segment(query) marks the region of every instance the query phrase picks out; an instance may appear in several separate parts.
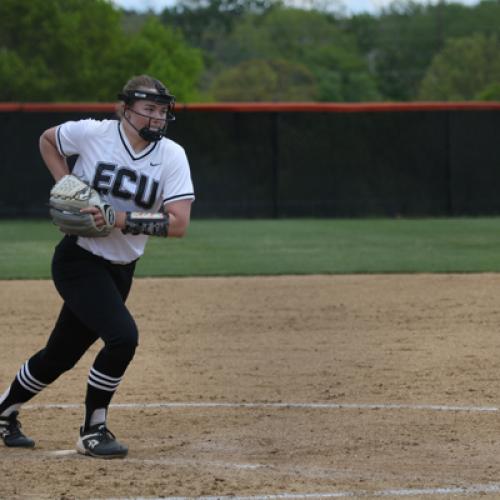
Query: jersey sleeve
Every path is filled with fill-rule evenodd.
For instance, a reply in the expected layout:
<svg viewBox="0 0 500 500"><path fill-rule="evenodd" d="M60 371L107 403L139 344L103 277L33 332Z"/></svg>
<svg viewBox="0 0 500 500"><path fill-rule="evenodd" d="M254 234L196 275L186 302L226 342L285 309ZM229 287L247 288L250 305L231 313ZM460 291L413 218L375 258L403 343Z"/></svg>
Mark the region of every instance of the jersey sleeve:
<svg viewBox="0 0 500 500"><path fill-rule="evenodd" d="M194 190L190 172L189 163L185 151L180 147L173 159L164 180L163 191L163 204L186 199L194 200L195 198Z"/></svg>
<svg viewBox="0 0 500 500"><path fill-rule="evenodd" d="M57 147L61 155L66 157L82 153L86 136L93 120L81 120L79 121L69 121L59 125L56 129L56 139Z"/></svg>

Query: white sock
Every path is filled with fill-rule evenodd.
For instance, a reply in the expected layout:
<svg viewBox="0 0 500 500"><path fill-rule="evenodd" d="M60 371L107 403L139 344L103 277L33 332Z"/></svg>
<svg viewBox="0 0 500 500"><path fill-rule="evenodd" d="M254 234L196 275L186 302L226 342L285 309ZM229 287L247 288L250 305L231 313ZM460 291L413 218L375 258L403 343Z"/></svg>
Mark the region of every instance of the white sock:
<svg viewBox="0 0 500 500"><path fill-rule="evenodd" d="M94 410L92 414L90 419L89 426L92 426L100 424L106 423L106 408L99 408L95 410Z"/></svg>

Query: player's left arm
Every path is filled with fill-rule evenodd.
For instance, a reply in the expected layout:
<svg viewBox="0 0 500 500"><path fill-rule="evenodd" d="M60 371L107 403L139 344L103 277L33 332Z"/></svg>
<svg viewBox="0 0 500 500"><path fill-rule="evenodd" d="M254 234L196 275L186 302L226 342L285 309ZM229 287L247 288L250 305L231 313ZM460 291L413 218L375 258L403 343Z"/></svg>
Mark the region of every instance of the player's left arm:
<svg viewBox="0 0 500 500"><path fill-rule="evenodd" d="M182 200L166 203L164 206L164 211L169 217L169 224L168 237L184 237L190 222L192 199L187 200Z"/></svg>
<svg viewBox="0 0 500 500"><path fill-rule="evenodd" d="M154 236L183 237L185 234L190 222L192 199L171 202L164 204L164 213L144 213L117 211L115 215L116 216L115 227L129 234L146 234ZM105 221L101 212L95 207L89 207L81 211L87 213L92 213L97 227L103 225Z"/></svg>

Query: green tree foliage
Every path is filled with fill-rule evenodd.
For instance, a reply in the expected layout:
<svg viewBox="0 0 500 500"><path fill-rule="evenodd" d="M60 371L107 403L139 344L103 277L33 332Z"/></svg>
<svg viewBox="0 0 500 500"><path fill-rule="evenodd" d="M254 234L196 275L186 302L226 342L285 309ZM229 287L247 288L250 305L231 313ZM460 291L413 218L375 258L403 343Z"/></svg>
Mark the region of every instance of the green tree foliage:
<svg viewBox="0 0 500 500"><path fill-rule="evenodd" d="M165 9L160 16L161 21L165 25L181 31L190 45L198 48L202 51L204 70L198 83L199 88L205 96L205 99L209 97L208 88L219 73L227 68L219 64L219 54L218 47L234 29L244 16L249 13L260 15L280 4L282 0L178 0L173 7Z"/></svg>
<svg viewBox="0 0 500 500"><path fill-rule="evenodd" d="M150 72L166 81L181 98L194 95L197 81L201 70L201 57L198 51L187 47L180 35L154 21L146 23L135 36L127 37L122 27L122 14L106 0L1 0L0 5L0 100L67 101L105 101L114 100L117 92L132 74Z"/></svg>
<svg viewBox="0 0 500 500"><path fill-rule="evenodd" d="M1 95L1 99L37 100L70 99L76 95L81 95L84 99L94 95L98 90L99 80L93 80L94 75L108 76L109 70L108 52L101 49L117 41L119 22L118 14L108 5L103 2L85 2L81 0L68 0L64 2L55 0L34 1L26 0L1 0L0 5L0 36L1 56L0 93L4 94L5 84L10 88L5 95ZM16 68L15 75L11 68Z"/></svg>
<svg viewBox="0 0 500 500"><path fill-rule="evenodd" d="M54 90L55 83L49 70L41 58L33 58L30 64L26 64L16 52L1 47L0 52L0 101L7 101L26 100L39 101L48 100L48 98Z"/></svg>
<svg viewBox="0 0 500 500"><path fill-rule="evenodd" d="M250 12L257 13L263 13L277 4L281 4L281 0L179 0L173 7L165 9L161 15L162 22L170 26L176 27L182 31L189 43L208 52L213 49L218 40L231 32L238 21L246 14Z"/></svg>
<svg viewBox="0 0 500 500"><path fill-rule="evenodd" d="M375 84L370 75L365 61L358 52L355 38L337 27L334 19L320 12L286 8L272 8L262 15L248 14L236 25L232 33L222 40L215 49L216 59L225 72L227 68L251 60L271 61L276 60L288 61L289 66L300 64L315 77L317 90L315 94L318 100L327 101L356 100L368 100L379 99ZM215 80L213 94L219 95L217 88L220 81ZM300 99L308 98L309 93Z"/></svg>
<svg viewBox="0 0 500 500"><path fill-rule="evenodd" d="M452 100L461 101L465 100L494 98L498 93L500 78L500 41L496 35L487 36L480 34L469 37L448 40L444 48L433 60L425 77L422 82L419 95L419 99L432 100Z"/></svg>
<svg viewBox="0 0 500 500"><path fill-rule="evenodd" d="M484 88L483 90L476 94L476 99L486 101L500 101L500 83L492 83Z"/></svg>
<svg viewBox="0 0 500 500"><path fill-rule="evenodd" d="M416 95L419 83L436 50L441 48L443 33L443 27L445 22L443 6L423 6L410 1L403 3L393 3L377 20L370 16L361 16L353 18L351 28L361 36L360 44L370 62L372 71L377 80L379 89L384 96L393 100L408 100Z"/></svg>
<svg viewBox="0 0 500 500"><path fill-rule="evenodd" d="M217 101L288 101L315 100L318 92L315 78L303 65L282 60L250 60L241 63L222 72L218 77L214 86L214 96Z"/></svg>
<svg viewBox="0 0 500 500"><path fill-rule="evenodd" d="M411 1L395 1L377 17L368 15L354 16L346 21L346 29L354 34L358 40L360 49L368 60L371 73L376 77L379 89L385 100L409 100L417 98L421 82L435 55L439 53L448 39L471 36L476 33L482 33L486 35L500 34L500 2L493 0L484 0L478 5L470 7L451 2L440 1L436 4L421 5Z"/></svg>
<svg viewBox="0 0 500 500"><path fill-rule="evenodd" d="M121 57L121 68L129 73L136 74L144 73L153 75L165 83L175 93L178 100L188 101L198 99L199 97L196 85L203 68L202 56L200 51L186 45L180 32L165 28L156 17L150 17L136 34L131 36L122 49L123 53Z"/></svg>
<svg viewBox="0 0 500 500"><path fill-rule="evenodd" d="M1 0L0 5L0 44L4 52L10 60L14 56L19 65L19 71L12 81L10 94L0 98L44 100L100 99L111 98L109 94L103 96L103 90L109 90L107 80L115 78L113 60L123 40L120 31L120 16L110 5L103 1L95 0L88 1L82 0ZM2 70L1 79L12 76ZM27 81L31 83L27 86L22 85Z"/></svg>
<svg viewBox="0 0 500 500"><path fill-rule="evenodd" d="M363 14L349 17L332 9L340 3L332 0L180 0L161 14L121 11L108 0L0 0L0 100L43 101L106 101L115 99L116 92L131 75L148 72L163 80L180 100L219 99L247 99L249 94L244 78L252 78L253 92L261 100L315 100L326 101L411 100L419 98L462 99L498 99L495 53L499 46L489 51L484 45L500 39L500 0L483 0L475 6L466 6L445 0L424 4L409 0L396 0L378 15ZM470 64L468 81L456 66L461 56L463 69Z"/></svg>

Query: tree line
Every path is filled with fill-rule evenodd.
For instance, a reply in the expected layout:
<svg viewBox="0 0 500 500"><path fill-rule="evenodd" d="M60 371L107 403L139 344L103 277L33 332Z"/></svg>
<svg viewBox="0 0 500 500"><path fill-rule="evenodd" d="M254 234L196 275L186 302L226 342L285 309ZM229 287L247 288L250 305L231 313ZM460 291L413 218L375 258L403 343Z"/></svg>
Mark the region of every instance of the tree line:
<svg viewBox="0 0 500 500"><path fill-rule="evenodd" d="M292 7L283 0L183 0L157 14L120 10L108 0L1 0L0 5L0 101L112 101L123 84L132 74L149 73L164 81L181 101L328 101L335 102L437 100L500 100L500 0L483 0L474 7L443 1L422 6L410 0L397 0L378 14L346 15L339 4L317 0L310 0L305 8Z"/></svg>

